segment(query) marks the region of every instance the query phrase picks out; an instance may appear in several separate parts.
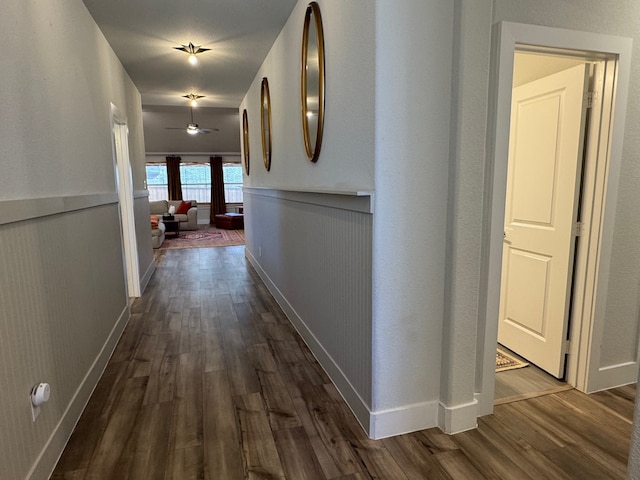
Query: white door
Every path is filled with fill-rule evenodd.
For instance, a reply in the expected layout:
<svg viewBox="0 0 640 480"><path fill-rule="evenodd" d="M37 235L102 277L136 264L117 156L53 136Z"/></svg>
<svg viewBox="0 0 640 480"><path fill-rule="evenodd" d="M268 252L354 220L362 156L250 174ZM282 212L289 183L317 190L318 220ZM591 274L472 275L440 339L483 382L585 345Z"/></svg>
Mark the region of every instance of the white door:
<svg viewBox="0 0 640 480"><path fill-rule="evenodd" d="M577 217L579 186L583 146L583 129L586 107L585 95L588 79L587 65L580 65L513 89L505 219L498 341L559 379L564 374L565 352L575 241L574 227Z"/></svg>

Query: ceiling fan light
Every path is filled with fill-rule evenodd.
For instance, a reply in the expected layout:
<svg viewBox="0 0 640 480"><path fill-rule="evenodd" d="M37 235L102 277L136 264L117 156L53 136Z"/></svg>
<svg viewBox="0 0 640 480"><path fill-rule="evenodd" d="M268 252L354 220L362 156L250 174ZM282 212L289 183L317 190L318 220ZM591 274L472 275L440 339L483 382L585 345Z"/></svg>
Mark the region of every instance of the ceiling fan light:
<svg viewBox="0 0 640 480"><path fill-rule="evenodd" d="M190 123L187 127L187 133L194 135L197 134L199 129L198 128L197 124Z"/></svg>
<svg viewBox="0 0 640 480"><path fill-rule="evenodd" d="M197 107L198 105L198 101L197 103L196 99L193 99L190 101L190 105L193 107Z"/></svg>
<svg viewBox="0 0 640 480"><path fill-rule="evenodd" d="M191 53L193 54L189 54L188 60L191 65L195 65L199 62L195 53Z"/></svg>

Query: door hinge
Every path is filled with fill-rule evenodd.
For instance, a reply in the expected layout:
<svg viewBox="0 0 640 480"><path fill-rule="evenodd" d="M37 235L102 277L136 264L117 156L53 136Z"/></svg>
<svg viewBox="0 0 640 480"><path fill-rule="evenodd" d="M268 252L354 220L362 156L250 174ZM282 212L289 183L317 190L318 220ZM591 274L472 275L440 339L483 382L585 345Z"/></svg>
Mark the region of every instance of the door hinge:
<svg viewBox="0 0 640 480"><path fill-rule="evenodd" d="M579 222L575 222L573 229L573 235L577 237L579 237L582 235L583 231L583 223L578 221Z"/></svg>
<svg viewBox="0 0 640 480"><path fill-rule="evenodd" d="M587 108L592 108L593 106L594 101L597 99L597 91L592 91L587 93L586 98Z"/></svg>
<svg viewBox="0 0 640 480"><path fill-rule="evenodd" d="M571 348L571 341L569 340L565 340L563 346L563 354L564 354L568 355L572 353Z"/></svg>

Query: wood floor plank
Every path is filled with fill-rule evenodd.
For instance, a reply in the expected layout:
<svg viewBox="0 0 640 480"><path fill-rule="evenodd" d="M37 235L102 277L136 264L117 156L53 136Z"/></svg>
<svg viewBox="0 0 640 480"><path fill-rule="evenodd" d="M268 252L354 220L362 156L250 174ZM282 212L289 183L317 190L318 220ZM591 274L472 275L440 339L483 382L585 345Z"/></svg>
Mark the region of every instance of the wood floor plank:
<svg viewBox="0 0 640 480"><path fill-rule="evenodd" d="M232 391L234 395L243 395L245 394L259 392L261 388L257 374L251 360L247 354L246 348L238 328L232 329L225 329L222 334L223 338L223 345L231 380Z"/></svg>
<svg viewBox="0 0 640 480"><path fill-rule="evenodd" d="M204 456L202 446L194 446L176 450L172 467L172 471L167 471L166 480L180 479L181 480L200 480L204 479Z"/></svg>
<svg viewBox="0 0 640 480"><path fill-rule="evenodd" d="M103 433L94 453L85 476L85 480L119 480L122 476L120 470L122 466L120 458L134 428L141 407L147 380L144 376L126 379L122 397L111 413L109 422Z"/></svg>
<svg viewBox="0 0 640 480"><path fill-rule="evenodd" d="M271 350L268 345L266 343L249 346L246 351L252 359L256 371L260 382L262 395L268 412L269 420L272 430L286 429L301 426L301 424L284 380L281 375L276 361Z"/></svg>
<svg viewBox="0 0 640 480"><path fill-rule="evenodd" d="M458 450L451 450L439 454L435 457L446 473L453 479L458 480L456 479L464 480L469 479L478 480L489 479L494 480L499 477L485 475L479 470L476 467L462 451Z"/></svg>
<svg viewBox="0 0 640 480"><path fill-rule="evenodd" d="M474 430L456 435L455 440L471 463L481 472L486 472L486 476L490 478L507 479L511 478L537 480L537 478L532 476L515 463L514 459L491 443L487 441L487 437L483 433L478 430Z"/></svg>
<svg viewBox="0 0 640 480"><path fill-rule="evenodd" d="M180 354L178 362L178 379L176 387L176 398L174 402L175 450L202 445L203 436L202 371L201 352L196 352Z"/></svg>
<svg viewBox="0 0 640 480"><path fill-rule="evenodd" d="M249 479L285 479L284 472L267 416L261 395L257 393L252 393L234 397L238 414L241 431L241 440L246 472Z"/></svg>
<svg viewBox="0 0 640 480"><path fill-rule="evenodd" d="M205 473L205 480L243 478L243 461L241 452L240 431L239 423L236 416L236 409L231 396L231 387L225 371L216 371L204 373L204 431Z"/></svg>
<svg viewBox="0 0 640 480"><path fill-rule="evenodd" d="M296 409L327 478L333 478L363 471L359 458L346 437L342 433L337 419L332 416L330 409L333 400L329 396L322 386L307 385L302 388L301 397L293 399Z"/></svg>
<svg viewBox="0 0 640 480"><path fill-rule="evenodd" d="M448 475L442 466L431 452L429 446L423 442L424 437L416 435L403 435L382 440L384 446L390 453L396 462L402 466L404 472L408 478L423 478L433 480L452 480L450 475Z"/></svg>
<svg viewBox="0 0 640 480"><path fill-rule="evenodd" d="M479 419L478 430L450 436L435 428L383 440L370 440L320 365L244 257L244 248L240 247L156 251L157 267L144 295L131 306L133 314L51 478L58 479L178 480L187 479L224 480L265 479L390 480L405 479L454 480L543 478L553 480L624 479L636 385L590 395L568 391L496 406L494 414ZM530 385L546 381L542 376ZM521 379L510 383L520 388Z"/></svg>
<svg viewBox="0 0 640 480"><path fill-rule="evenodd" d="M281 459L287 479L306 480L325 480L324 474L305 431L303 427L294 427L296 428L283 429L274 431L275 443Z"/></svg>

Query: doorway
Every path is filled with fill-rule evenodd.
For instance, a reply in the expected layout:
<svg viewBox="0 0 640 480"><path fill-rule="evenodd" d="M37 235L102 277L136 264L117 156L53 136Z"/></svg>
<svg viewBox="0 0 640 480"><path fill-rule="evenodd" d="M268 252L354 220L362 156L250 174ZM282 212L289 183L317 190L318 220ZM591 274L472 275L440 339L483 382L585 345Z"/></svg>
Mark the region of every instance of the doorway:
<svg viewBox="0 0 640 480"><path fill-rule="evenodd" d="M118 195L123 253L123 265L125 272L126 289L128 297L133 298L141 297L141 290L138 259L137 241L135 227L133 181L129 154L128 129L125 117L120 113L115 105L111 104L111 118L116 191Z"/></svg>
<svg viewBox="0 0 640 480"><path fill-rule="evenodd" d="M579 244L575 254L572 295L567 303L575 321L565 327L571 342L562 341L562 347L567 355L566 379L569 385L588 392L599 365L598 348L604 326L604 319L601 314L605 299L602 286L608 277L608 266L611 253L613 209L617 195L617 175L621 159L621 143L628 86L630 55L630 43L628 39L535 26L502 22L496 26L496 41L497 55L494 59L494 122L491 126L489 155L493 161L487 175L488 209L490 213L485 232L486 250L483 259L484 290L486 295L483 307L485 319L482 354L482 392L479 411L483 414L492 412L495 383L495 351L497 342L504 239L505 201L507 195L511 100L514 76L514 55L516 51L539 55L572 58L583 64L600 64L593 78L598 94L590 113L588 133L585 137L585 161L581 176L583 186L579 213L582 224Z"/></svg>
<svg viewBox="0 0 640 480"><path fill-rule="evenodd" d="M498 342L556 378L564 379L570 316L570 306L575 250L579 240L580 198L585 132L587 126L588 92L593 91L595 71L600 65L577 58L517 51L515 55L507 177L498 334Z"/></svg>

